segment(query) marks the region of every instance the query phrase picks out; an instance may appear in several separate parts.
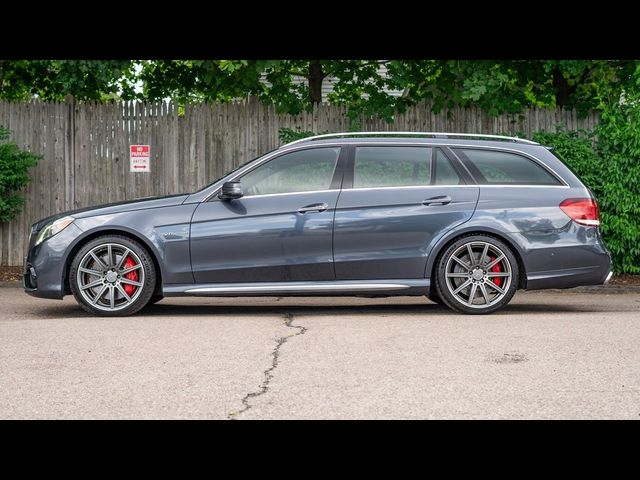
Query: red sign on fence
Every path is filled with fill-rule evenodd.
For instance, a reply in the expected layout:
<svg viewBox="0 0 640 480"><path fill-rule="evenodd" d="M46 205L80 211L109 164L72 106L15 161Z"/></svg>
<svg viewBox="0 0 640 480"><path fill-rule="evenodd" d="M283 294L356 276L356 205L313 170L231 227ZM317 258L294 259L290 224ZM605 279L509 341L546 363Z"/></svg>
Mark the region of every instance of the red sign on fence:
<svg viewBox="0 0 640 480"><path fill-rule="evenodd" d="M150 172L150 145L130 145L130 172Z"/></svg>

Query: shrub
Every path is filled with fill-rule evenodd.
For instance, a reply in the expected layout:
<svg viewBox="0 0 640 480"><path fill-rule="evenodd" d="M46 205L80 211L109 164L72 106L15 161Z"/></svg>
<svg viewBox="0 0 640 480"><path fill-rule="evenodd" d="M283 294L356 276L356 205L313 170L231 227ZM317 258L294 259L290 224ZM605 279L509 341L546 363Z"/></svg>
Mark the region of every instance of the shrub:
<svg viewBox="0 0 640 480"><path fill-rule="evenodd" d="M603 198L607 199L606 211L603 219L605 223L603 231L613 240L608 245L613 254L620 272L640 273L640 93L629 91L625 102L603 102L600 107L601 113L600 122L596 128L597 142L597 152L601 160L600 164L603 181Z"/></svg>
<svg viewBox="0 0 640 480"><path fill-rule="evenodd" d="M34 154L30 152L21 150L15 142L9 140L10 133L7 129L0 127L0 222L6 222L12 220L18 216L24 204L24 200L20 195L20 190L24 188L32 179L28 174L28 169L36 165L41 156Z"/></svg>
<svg viewBox="0 0 640 480"><path fill-rule="evenodd" d="M539 132L533 135L534 140L554 148L553 152L577 173L586 185L591 189L597 200L601 211L601 231L607 247L612 254L615 273L640 273L640 119L630 119L625 116L617 116L613 118L602 118L596 130L597 140L593 132L580 131L574 132L561 129L556 133Z"/></svg>

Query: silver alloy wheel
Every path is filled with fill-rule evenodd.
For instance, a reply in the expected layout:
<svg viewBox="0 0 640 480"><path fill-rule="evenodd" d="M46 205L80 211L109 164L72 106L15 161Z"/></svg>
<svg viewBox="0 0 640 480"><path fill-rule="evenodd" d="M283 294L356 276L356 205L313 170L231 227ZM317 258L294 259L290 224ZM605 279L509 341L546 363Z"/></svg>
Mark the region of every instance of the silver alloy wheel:
<svg viewBox="0 0 640 480"><path fill-rule="evenodd" d="M140 259L134 251L124 245L113 243L106 243L97 246L90 250L81 260L77 272L77 284L81 295L88 304L98 309L106 311L115 311L123 309L134 303L142 292L145 280L145 273ZM136 288L131 296L124 288L128 285ZM136 280L125 277L135 271L138 277ZM134 264L126 268L126 261L127 257L131 258Z"/></svg>
<svg viewBox="0 0 640 480"><path fill-rule="evenodd" d="M446 285L449 291L457 301L468 307L475 308L486 308L496 304L508 293L512 280L512 270L510 262L504 252L493 244L481 241L474 241L465 244L456 249L450 256L447 262L445 272Z"/></svg>

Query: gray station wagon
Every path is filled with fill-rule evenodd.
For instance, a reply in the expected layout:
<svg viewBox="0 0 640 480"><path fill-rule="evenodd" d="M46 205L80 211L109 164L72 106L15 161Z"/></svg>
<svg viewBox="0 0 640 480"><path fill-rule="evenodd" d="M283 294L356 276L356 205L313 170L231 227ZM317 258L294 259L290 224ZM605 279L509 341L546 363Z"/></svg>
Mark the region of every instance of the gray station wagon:
<svg viewBox="0 0 640 480"><path fill-rule="evenodd" d="M71 292L84 309L98 315L116 316L132 314L166 296L254 296L275 295L424 296L460 312L472 314L490 313L506 305L518 289L564 288L607 283L611 275L611 259L600 235L598 206L589 189L545 146L519 138L470 134L362 132L321 135L293 142L247 163L196 193L118 203L60 214L33 224L25 263L24 289L33 296L59 299Z"/></svg>

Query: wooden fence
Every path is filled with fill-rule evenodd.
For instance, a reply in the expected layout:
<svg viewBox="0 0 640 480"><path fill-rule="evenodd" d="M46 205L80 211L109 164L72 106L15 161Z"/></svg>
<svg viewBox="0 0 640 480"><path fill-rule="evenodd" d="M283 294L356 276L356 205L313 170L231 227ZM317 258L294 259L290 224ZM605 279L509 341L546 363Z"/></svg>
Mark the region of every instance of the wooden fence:
<svg viewBox="0 0 640 480"><path fill-rule="evenodd" d="M14 140L22 147L44 156L32 173L33 181L25 191L26 207L14 222L0 224L0 265L21 265L26 249L30 225L41 218L71 209L146 196L190 192L202 187L232 168L279 146L278 130L282 127L320 132L349 131L350 123L342 106L321 105L312 112L298 115L277 115L273 106L264 106L253 99L241 103L187 105L181 113L177 105L166 103L56 103L35 101L26 103L0 102L0 125L10 129ZM597 113L578 120L575 111L530 109L518 115L504 115L494 118L475 108L456 108L434 114L426 103L408 109L390 124L378 119L360 119L362 130L430 131L505 134L523 132L527 135L539 130L554 131L559 123L570 129L592 129L597 122ZM129 147L132 143L151 145L151 173L129 173Z"/></svg>

